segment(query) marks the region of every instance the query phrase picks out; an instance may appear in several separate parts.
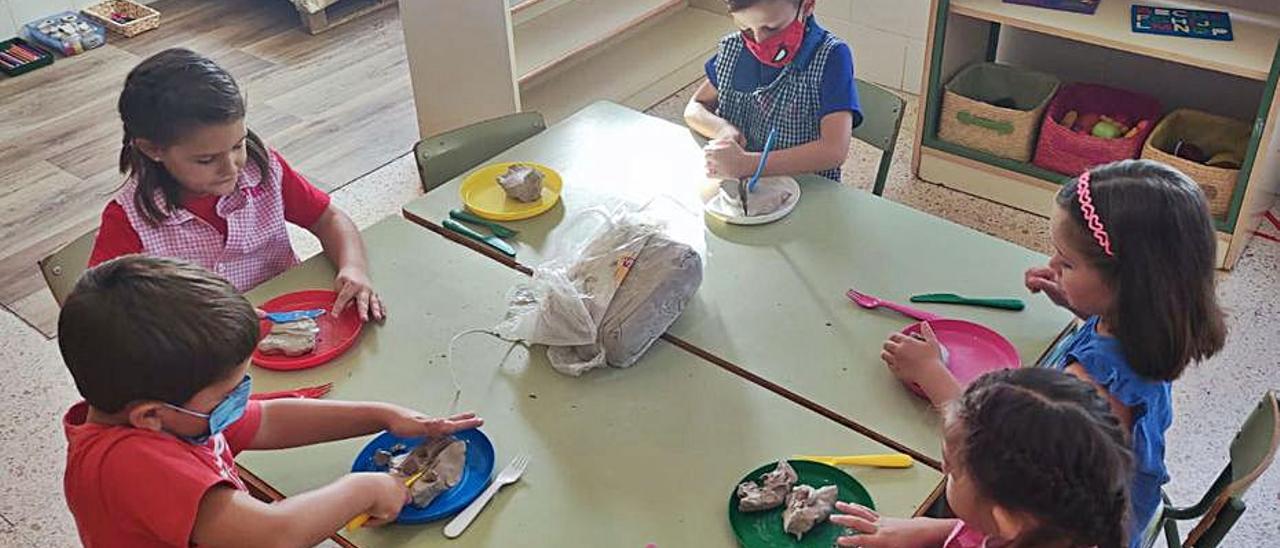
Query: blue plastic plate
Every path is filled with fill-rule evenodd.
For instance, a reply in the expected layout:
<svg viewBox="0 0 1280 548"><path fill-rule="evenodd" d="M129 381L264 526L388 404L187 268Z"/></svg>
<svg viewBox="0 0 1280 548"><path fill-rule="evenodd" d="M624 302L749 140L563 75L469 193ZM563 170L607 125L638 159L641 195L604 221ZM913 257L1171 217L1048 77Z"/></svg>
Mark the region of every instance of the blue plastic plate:
<svg viewBox="0 0 1280 548"><path fill-rule="evenodd" d="M419 524L446 518L458 513L479 496L488 484L495 465L495 455L493 446L487 435L476 429L457 432L453 436L467 444L465 467L459 484L435 498L428 506L420 508L411 504L405 505L395 523L403 524ZM428 438L402 438L385 431L368 443L359 454L352 465L352 472L368 472L387 471L373 463L373 454L380 449L390 449L397 444L403 444L409 452Z"/></svg>

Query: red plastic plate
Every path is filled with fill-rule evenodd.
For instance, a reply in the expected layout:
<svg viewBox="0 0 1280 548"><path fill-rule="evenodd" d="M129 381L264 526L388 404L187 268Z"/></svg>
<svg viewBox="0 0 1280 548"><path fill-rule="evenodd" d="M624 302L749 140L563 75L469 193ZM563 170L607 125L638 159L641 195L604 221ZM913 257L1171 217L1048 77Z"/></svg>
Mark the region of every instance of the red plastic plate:
<svg viewBox="0 0 1280 548"><path fill-rule="evenodd" d="M354 306L350 306L338 317L331 313L333 304L337 297L336 292L324 290L306 290L278 296L259 307L268 312L282 312L307 309L325 309L328 313L315 319L320 329L317 337L316 348L310 353L294 357L279 355L267 355L255 350L252 356L252 362L263 368L282 371L307 369L321 365L336 358L353 346L362 331L363 325ZM271 321L262 320L260 324L261 337L265 338L271 327Z"/></svg>

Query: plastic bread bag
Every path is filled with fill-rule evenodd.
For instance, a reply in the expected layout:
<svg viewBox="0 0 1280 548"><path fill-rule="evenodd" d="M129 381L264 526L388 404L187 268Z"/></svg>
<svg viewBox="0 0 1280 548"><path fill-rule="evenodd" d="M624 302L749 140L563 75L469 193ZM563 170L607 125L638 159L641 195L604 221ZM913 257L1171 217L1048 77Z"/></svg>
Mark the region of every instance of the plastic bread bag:
<svg viewBox="0 0 1280 548"><path fill-rule="evenodd" d="M550 259L535 268L531 281L519 284L510 291L507 318L495 329L504 337L547 346L549 361L557 371L576 376L601 366L630 367L679 316L701 283L705 242L700 215L678 205L653 207L660 199L641 206L625 204L610 211L596 207L567 220L554 237Z"/></svg>

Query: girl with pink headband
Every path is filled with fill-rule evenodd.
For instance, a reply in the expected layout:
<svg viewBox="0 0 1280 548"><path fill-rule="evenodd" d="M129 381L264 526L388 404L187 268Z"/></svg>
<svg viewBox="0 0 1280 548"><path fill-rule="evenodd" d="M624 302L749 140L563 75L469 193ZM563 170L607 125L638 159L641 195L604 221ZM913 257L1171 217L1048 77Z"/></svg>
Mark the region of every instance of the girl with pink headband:
<svg viewBox="0 0 1280 548"><path fill-rule="evenodd" d="M1096 167L1061 187L1051 219L1051 235L1054 251L1048 265L1026 271L1025 284L1032 293L1043 293L1084 320L1084 324L1064 345L1063 357L1054 366L1093 384L1107 399L1129 436L1134 453L1134 477L1130 487L1131 517L1128 536L1135 545L1160 504L1160 487L1169 480L1164 461L1164 435L1172 420L1171 384L1190 363L1206 359L1222 349L1227 329L1215 295L1216 234L1205 196L1197 184L1176 169L1153 161L1127 160ZM932 378L927 368L943 367L937 346L930 342L911 340L899 345L893 355L897 374Z"/></svg>
<svg viewBox="0 0 1280 548"><path fill-rule="evenodd" d="M1143 540L1141 534L1161 504L1161 487L1169 478L1164 462L1164 435L1172 421L1171 384L1190 363L1205 360L1222 349L1226 334L1224 316L1215 295L1216 234L1205 196L1197 183L1172 167L1152 161L1128 160L1096 167L1060 190L1051 220L1051 235L1055 252L1047 267L1034 268L1025 273L1026 287L1035 294L1042 292L1086 321L1066 344L1066 352L1055 366L1095 385L1106 397L1129 434L1134 453L1134 478L1130 486L1131 517L1129 538L1134 547Z"/></svg>

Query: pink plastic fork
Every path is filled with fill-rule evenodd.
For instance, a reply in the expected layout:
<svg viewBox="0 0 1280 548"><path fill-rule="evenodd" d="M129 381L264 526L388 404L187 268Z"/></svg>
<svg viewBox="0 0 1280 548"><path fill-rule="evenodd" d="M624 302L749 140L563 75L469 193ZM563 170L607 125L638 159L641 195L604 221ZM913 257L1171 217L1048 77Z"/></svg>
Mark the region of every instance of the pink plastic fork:
<svg viewBox="0 0 1280 548"><path fill-rule="evenodd" d="M888 301L862 293L851 288L846 294L849 299L862 308L873 309L882 307L890 309L908 317L921 321L931 321L943 319L942 316L911 307Z"/></svg>

